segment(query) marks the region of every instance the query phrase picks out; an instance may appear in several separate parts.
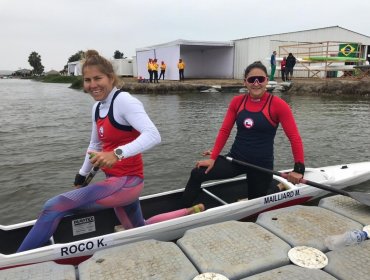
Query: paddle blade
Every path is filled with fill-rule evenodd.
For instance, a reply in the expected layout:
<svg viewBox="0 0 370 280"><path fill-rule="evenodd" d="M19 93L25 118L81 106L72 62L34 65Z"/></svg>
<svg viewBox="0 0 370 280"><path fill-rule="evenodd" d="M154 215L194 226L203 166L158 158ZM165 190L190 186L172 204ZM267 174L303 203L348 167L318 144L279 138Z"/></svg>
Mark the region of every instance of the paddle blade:
<svg viewBox="0 0 370 280"><path fill-rule="evenodd" d="M366 204L364 205L370 206L370 195L369 193L357 192L348 192L348 196L356 200L361 203Z"/></svg>

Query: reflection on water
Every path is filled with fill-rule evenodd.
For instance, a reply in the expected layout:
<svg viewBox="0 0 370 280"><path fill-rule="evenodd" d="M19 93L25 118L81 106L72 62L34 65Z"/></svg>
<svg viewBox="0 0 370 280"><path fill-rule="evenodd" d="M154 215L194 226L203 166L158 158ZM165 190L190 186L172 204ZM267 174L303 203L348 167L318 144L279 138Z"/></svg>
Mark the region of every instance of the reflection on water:
<svg viewBox="0 0 370 280"><path fill-rule="evenodd" d="M35 218L43 203L53 195L70 190L76 173L80 167L90 138L92 98L80 91L70 89L65 84L50 84L21 80L0 80L0 92L1 98L0 109L2 113L0 131L0 171L1 195L0 224L20 222ZM203 150L211 148L231 98L238 93L186 93L179 95L135 95L144 103L146 110L161 133L163 143L144 154L145 166L145 194L155 193L184 187L191 169ZM313 167L363 161L370 161L370 148L367 140L370 133L370 99L324 98L313 96L291 96L284 94L280 96L291 105L305 145L306 165ZM293 167L290 145L280 127L275 142L275 169L279 170ZM365 183L355 187L365 191L370 191L370 183ZM234 139L234 132L229 139ZM230 140L225 150L230 146ZM103 178L100 173L97 178Z"/></svg>

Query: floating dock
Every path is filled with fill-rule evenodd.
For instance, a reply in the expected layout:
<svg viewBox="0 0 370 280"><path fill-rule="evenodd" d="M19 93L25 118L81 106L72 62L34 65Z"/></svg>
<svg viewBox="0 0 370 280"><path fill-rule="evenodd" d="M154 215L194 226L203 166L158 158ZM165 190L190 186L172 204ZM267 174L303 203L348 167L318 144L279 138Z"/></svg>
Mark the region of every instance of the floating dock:
<svg viewBox="0 0 370 280"><path fill-rule="evenodd" d="M76 268L69 265L60 265L50 262L14 268L0 271L0 279L18 280L33 279L99 280L103 279L152 280L187 280L198 279L263 280L268 279L283 280L335 280L370 279L370 240L335 251L329 251L324 242L327 236L339 234L349 230L360 229L370 224L370 207L361 204L351 198L337 195L321 199L318 206L305 206L299 205L261 213L255 223L249 222L229 221L188 230L177 242L165 242L154 240L147 240L99 251ZM313 247L325 253L329 263L322 269L305 268L292 264L288 257L288 250L299 245Z"/></svg>

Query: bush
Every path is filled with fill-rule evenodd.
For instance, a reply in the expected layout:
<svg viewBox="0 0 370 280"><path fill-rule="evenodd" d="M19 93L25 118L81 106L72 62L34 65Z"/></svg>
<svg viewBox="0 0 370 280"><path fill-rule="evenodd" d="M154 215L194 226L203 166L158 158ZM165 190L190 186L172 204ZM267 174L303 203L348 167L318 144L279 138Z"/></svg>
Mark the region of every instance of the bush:
<svg viewBox="0 0 370 280"><path fill-rule="evenodd" d="M71 83L75 82L76 78L77 79L79 78L74 76L70 76L52 75L48 75L41 78L42 82L51 83Z"/></svg>
<svg viewBox="0 0 370 280"><path fill-rule="evenodd" d="M48 83L69 83L71 84L70 88L77 89L82 89L83 87L82 77L80 76L70 76L52 75L48 75L46 76L36 77L32 77L34 80L43 82Z"/></svg>
<svg viewBox="0 0 370 280"><path fill-rule="evenodd" d="M82 76L76 76L78 77L74 77L74 81L72 83L70 87L74 89L82 89L83 87L83 83Z"/></svg>

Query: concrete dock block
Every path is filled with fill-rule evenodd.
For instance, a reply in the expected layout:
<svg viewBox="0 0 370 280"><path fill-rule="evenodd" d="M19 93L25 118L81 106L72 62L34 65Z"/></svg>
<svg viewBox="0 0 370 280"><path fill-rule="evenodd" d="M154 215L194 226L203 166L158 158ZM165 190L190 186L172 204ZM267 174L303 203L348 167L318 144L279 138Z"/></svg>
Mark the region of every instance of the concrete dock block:
<svg viewBox="0 0 370 280"><path fill-rule="evenodd" d="M338 279L325 272L321 270L317 269L313 269L300 267L295 265L289 265L278 268L269 271L254 275L253 276L241 279L242 280L335 280Z"/></svg>
<svg viewBox="0 0 370 280"><path fill-rule="evenodd" d="M289 245L273 234L255 223L251 223L231 221L215 224L192 229L187 231L184 236L177 241L178 245L201 273L211 272L220 274L226 276L229 280L237 279L289 264L288 252L291 248Z"/></svg>
<svg viewBox="0 0 370 280"><path fill-rule="evenodd" d="M342 280L365 279L370 279L370 267L369 263L370 259L370 240L367 240L359 244L345 247L339 250L329 252L326 254L329 260L328 264L323 270L327 272L337 278Z"/></svg>
<svg viewBox="0 0 370 280"><path fill-rule="evenodd" d="M333 211L337 213L345 216L360 223L365 226L366 225L370 225L370 206L365 205L349 197L340 195L336 195L321 199L318 206Z"/></svg>
<svg viewBox="0 0 370 280"><path fill-rule="evenodd" d="M199 273L176 244L172 242L165 242L153 240L148 240L116 247L96 252L91 258L82 263L78 267L80 280L99 280L106 279L113 280L117 279L134 280L142 279L149 280L188 280L193 278L199 274Z"/></svg>
<svg viewBox="0 0 370 280"><path fill-rule="evenodd" d="M306 246L313 247L327 253L328 249L324 243L325 237L332 235L340 234L348 230L361 229L364 227L359 223L339 214L321 207L296 205L290 207L278 209L272 211L261 213L258 217L256 223L262 226L280 237L293 247L300 246Z"/></svg>
<svg viewBox="0 0 370 280"><path fill-rule="evenodd" d="M70 265L60 265L53 262L46 262L30 265L13 268L5 270L0 270L0 279L5 280L66 280L76 280L76 274L74 266Z"/></svg>

